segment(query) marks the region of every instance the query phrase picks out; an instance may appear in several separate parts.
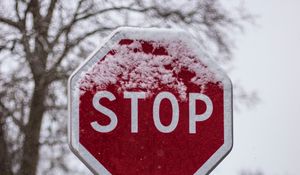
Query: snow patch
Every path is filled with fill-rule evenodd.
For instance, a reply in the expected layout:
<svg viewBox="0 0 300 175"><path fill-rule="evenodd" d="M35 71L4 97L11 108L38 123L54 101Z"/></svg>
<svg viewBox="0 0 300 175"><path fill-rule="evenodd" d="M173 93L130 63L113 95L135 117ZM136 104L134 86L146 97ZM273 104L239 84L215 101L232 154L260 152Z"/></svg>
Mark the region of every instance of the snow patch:
<svg viewBox="0 0 300 175"><path fill-rule="evenodd" d="M94 89L98 91L106 89L108 85L119 85L118 92L121 92L133 90L138 90L146 92L146 96L150 98L153 94L153 91L158 90L163 86L175 90L181 100L186 101L187 97L187 86L184 82L188 82L200 86L201 92L205 92L205 86L208 82L217 83L215 76L207 67L201 63L199 58L191 52L185 44L179 40L168 41L160 40L162 41L149 42L153 48L152 52L147 53L143 52L143 41L139 40L134 40L129 44L121 44L117 43L112 51L96 64L89 69L83 76L80 82L80 89L83 91ZM189 80L183 80L180 74L182 70L186 70L193 75ZM167 54L154 54L153 50L164 48Z"/></svg>

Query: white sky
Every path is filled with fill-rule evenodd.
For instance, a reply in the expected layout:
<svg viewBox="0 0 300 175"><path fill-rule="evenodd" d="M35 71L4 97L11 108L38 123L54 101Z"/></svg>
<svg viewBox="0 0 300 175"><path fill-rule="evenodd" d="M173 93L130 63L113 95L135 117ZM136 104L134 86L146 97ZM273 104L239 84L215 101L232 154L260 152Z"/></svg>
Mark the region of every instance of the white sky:
<svg viewBox="0 0 300 175"><path fill-rule="evenodd" d="M229 175L238 174L243 169L254 171L259 170L263 171L266 175L295 175L300 173L300 105L299 101L300 97L300 9L300 0L264 0L266 1L257 0L245 1L245 7L252 12L260 16L257 20L258 26L254 27L248 27L244 35L237 40L237 47L235 55L235 70L232 74L233 79L239 79L243 86L249 89L257 89L262 102L254 108L234 113L234 147L230 155L210 174L215 175Z"/></svg>

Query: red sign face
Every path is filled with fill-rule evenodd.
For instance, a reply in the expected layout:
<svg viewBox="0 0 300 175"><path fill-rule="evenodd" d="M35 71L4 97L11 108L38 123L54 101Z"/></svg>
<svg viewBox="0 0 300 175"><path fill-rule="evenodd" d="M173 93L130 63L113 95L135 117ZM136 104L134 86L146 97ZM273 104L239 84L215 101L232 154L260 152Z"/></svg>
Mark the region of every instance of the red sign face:
<svg viewBox="0 0 300 175"><path fill-rule="evenodd" d="M200 47L191 36L181 31L177 32L161 29L148 29L122 28L115 31L104 45L98 50L79 69L74 72L69 81L69 104L70 114L69 137L70 145L75 154L95 173L102 174L162 174L207 174L229 153L232 147L232 88L230 80L223 71L210 60L204 58L199 51Z"/></svg>

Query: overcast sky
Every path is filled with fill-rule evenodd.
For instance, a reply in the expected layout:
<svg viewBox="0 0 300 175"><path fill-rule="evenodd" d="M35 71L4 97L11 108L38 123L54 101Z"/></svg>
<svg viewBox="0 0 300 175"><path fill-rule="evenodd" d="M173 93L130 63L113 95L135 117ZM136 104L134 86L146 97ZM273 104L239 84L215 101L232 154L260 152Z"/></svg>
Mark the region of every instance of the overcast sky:
<svg viewBox="0 0 300 175"><path fill-rule="evenodd" d="M248 27L244 35L238 39L234 65L235 69L232 74L233 79L239 79L242 85L250 89L256 89L262 101L254 108L234 113L234 148L230 155L210 174L217 175L229 175L238 174L243 168L254 171L259 170L264 172L268 175L295 175L300 173L300 101L300 19L300 0L266 0L264 1L258 0L245 1L245 6L252 12L260 16L257 20L258 26L254 27Z"/></svg>

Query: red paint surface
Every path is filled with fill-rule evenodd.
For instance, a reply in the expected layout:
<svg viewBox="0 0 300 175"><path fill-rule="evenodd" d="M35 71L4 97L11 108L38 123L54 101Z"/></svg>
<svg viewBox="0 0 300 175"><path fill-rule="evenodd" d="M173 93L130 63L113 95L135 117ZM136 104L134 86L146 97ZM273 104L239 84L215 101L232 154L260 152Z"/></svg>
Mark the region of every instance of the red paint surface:
<svg viewBox="0 0 300 175"><path fill-rule="evenodd" d="M220 147L224 142L224 119L223 88L218 84L208 83L204 94L211 98L213 105L213 112L211 117L205 121L201 122L197 122L196 134L189 134L189 116L188 101L184 102L179 102L180 113L178 125L174 131L170 133L162 133L156 129L153 119L152 110L153 102L156 95L162 91L168 91L172 93L179 99L177 94L174 90L162 85L160 90L155 92L152 98L140 99L138 107L139 114L138 117L138 133L131 133L131 112L130 99L123 99L123 93L117 93L118 84L111 85L105 89L111 92L116 96L116 101L110 101L106 99L101 100L100 103L114 111L118 118L118 125L111 133L100 133L96 131L91 127L90 123L96 121L100 124L104 125L110 122L108 117L95 110L92 104L92 99L96 91L90 90L82 92L80 98L80 109L79 113L80 117L80 134L79 139L81 144L105 167L113 174L124 174L128 175L141 174L151 174L163 175L170 174L187 175L195 173ZM190 78L194 77L194 73L188 71L184 68L177 76L184 82L187 87L187 92L200 92L200 88L190 82ZM171 120L171 108L170 104L167 100L163 100L160 109L161 120L163 124L168 125ZM139 52L151 53L155 55L164 55L168 54L164 48L153 48L150 42L139 41L142 42L142 50L135 50ZM202 114L206 109L205 105L202 101L197 101L197 113ZM122 40L119 44L129 44L133 41L127 40ZM114 55L114 50L108 53ZM138 88L133 91L138 91ZM97 85L95 84L95 90Z"/></svg>

